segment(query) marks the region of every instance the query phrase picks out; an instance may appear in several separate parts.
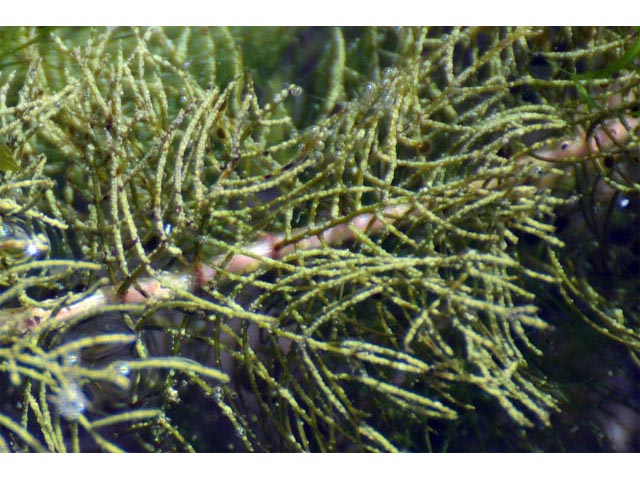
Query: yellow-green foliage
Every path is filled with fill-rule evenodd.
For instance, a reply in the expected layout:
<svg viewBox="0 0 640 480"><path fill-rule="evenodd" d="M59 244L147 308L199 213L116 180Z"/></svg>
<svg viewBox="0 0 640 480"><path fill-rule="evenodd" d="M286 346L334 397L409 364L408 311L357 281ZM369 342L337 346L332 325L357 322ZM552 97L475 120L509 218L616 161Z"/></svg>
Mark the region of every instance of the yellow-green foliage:
<svg viewBox="0 0 640 480"><path fill-rule="evenodd" d="M571 135L576 124L592 129L608 119L637 114L639 76L636 55L639 34L633 29L456 28L450 29L243 29L207 28L60 29L12 28L0 31L0 217L6 225L20 225L28 235L48 235L48 257L4 263L0 276L0 450L34 451L244 449L250 451L413 450L449 422L458 422L475 409L486 408L515 427L544 427L563 406L557 388L535 364L542 351L540 340L568 315L637 352L640 346L632 305L633 286L605 295L564 252L567 247L552 225L558 211L579 200L587 163L603 169L601 157L575 160L552 189L538 188L536 173L514 160L547 139ZM379 214L385 206L411 204L411 212L375 237L356 231L359 241L296 252L243 276L220 270L213 281L195 291L177 290L173 299L104 306L67 322L45 323L25 334L13 328L31 307L57 311L111 284L122 292L144 278L188 269L219 256L236 253L268 232L316 234L363 213ZM637 196L638 181L606 171L603 176L618 191ZM638 146L637 131L630 142L608 153L617 169ZM633 99L613 108L607 102L616 92ZM557 291L555 308L542 307L546 291ZM580 75L612 65L607 75ZM195 426L201 421L211 430L204 433Z"/></svg>

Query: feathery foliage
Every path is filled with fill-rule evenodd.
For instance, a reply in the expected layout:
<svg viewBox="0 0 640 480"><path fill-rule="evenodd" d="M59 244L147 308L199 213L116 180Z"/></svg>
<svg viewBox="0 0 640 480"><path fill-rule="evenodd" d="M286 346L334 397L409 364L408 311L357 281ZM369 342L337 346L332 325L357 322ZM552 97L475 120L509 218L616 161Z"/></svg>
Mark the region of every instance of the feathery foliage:
<svg viewBox="0 0 640 480"><path fill-rule="evenodd" d="M0 239L0 450L34 451L376 451L510 448L494 438L515 442L515 449L561 448L551 426L577 399L559 378L555 362L568 350L607 348L629 365L640 350L638 314L638 143L637 114L639 90L638 31L628 28L274 29L210 28L55 29L21 28L0 30L0 215L6 229ZM615 121L626 126L626 140L542 166L517 160L583 129L589 139ZM275 233L282 235L275 252L260 256L254 246ZM325 231L352 222L347 234L328 241ZM230 267L242 255L257 258L250 268ZM492 438L493 448L459 436L475 429L475 439ZM637 375L637 365L621 368L619 376ZM383 212L400 208L401 219ZM201 282L203 268L216 272ZM584 332L570 340L572 328ZM315 234L316 244L302 244Z"/></svg>

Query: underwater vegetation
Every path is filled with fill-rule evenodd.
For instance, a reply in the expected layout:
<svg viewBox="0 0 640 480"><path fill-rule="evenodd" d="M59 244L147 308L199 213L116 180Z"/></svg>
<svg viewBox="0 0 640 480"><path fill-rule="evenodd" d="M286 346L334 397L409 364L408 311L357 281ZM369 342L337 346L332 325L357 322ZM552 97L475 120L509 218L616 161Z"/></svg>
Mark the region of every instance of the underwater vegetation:
<svg viewBox="0 0 640 480"><path fill-rule="evenodd" d="M0 28L0 451L152 451L294 451L640 451L640 145L639 141L640 31L633 28L573 27L543 28L29 28Z"/></svg>

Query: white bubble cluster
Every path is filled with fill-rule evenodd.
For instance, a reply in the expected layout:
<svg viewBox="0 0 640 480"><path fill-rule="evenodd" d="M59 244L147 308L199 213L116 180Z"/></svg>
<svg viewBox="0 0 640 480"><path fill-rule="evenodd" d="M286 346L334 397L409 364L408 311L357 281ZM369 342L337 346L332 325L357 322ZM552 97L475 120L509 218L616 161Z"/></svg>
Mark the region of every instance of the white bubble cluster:
<svg viewBox="0 0 640 480"><path fill-rule="evenodd" d="M53 399L53 403L55 406L58 413L66 419L72 421L77 420L86 409L88 401L81 388L77 382L73 381L62 387L59 393Z"/></svg>
<svg viewBox="0 0 640 480"><path fill-rule="evenodd" d="M221 401L223 398L223 394L222 387L218 385L219 386L215 386L214 389L213 394L216 399L216 400Z"/></svg>

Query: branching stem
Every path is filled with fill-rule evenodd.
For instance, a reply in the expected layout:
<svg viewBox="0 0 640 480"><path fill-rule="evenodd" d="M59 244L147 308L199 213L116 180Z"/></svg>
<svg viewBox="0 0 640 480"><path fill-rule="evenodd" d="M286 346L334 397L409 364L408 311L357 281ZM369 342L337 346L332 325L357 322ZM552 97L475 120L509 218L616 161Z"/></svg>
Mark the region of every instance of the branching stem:
<svg viewBox="0 0 640 480"><path fill-rule="evenodd" d="M296 251L319 248L325 245L337 246L349 241L357 240L359 234L375 235L381 232L389 225L411 214L412 207L406 203L385 207L380 214L364 213L354 217L348 222L336 225L316 234L310 234L308 229L293 230L289 239L283 234L263 234L262 238L232 254L216 257L208 264L201 263L188 270L176 273L166 272L159 276L140 279L119 295L117 287L109 286L99 289L78 302L53 310L35 307L27 307L13 311L5 318L0 318L0 331L10 329L19 334L29 333L40 327L87 317L107 306L149 304L178 297L181 292L193 292L212 280L220 269L231 273L242 274L254 271L267 259L279 260ZM639 118L627 116L611 120L599 126L590 133L580 129L573 138L560 140L551 147L517 158L518 162L526 166L533 165L544 169L536 183L537 188L552 188L561 174L556 167L570 164L627 143L638 129Z"/></svg>

